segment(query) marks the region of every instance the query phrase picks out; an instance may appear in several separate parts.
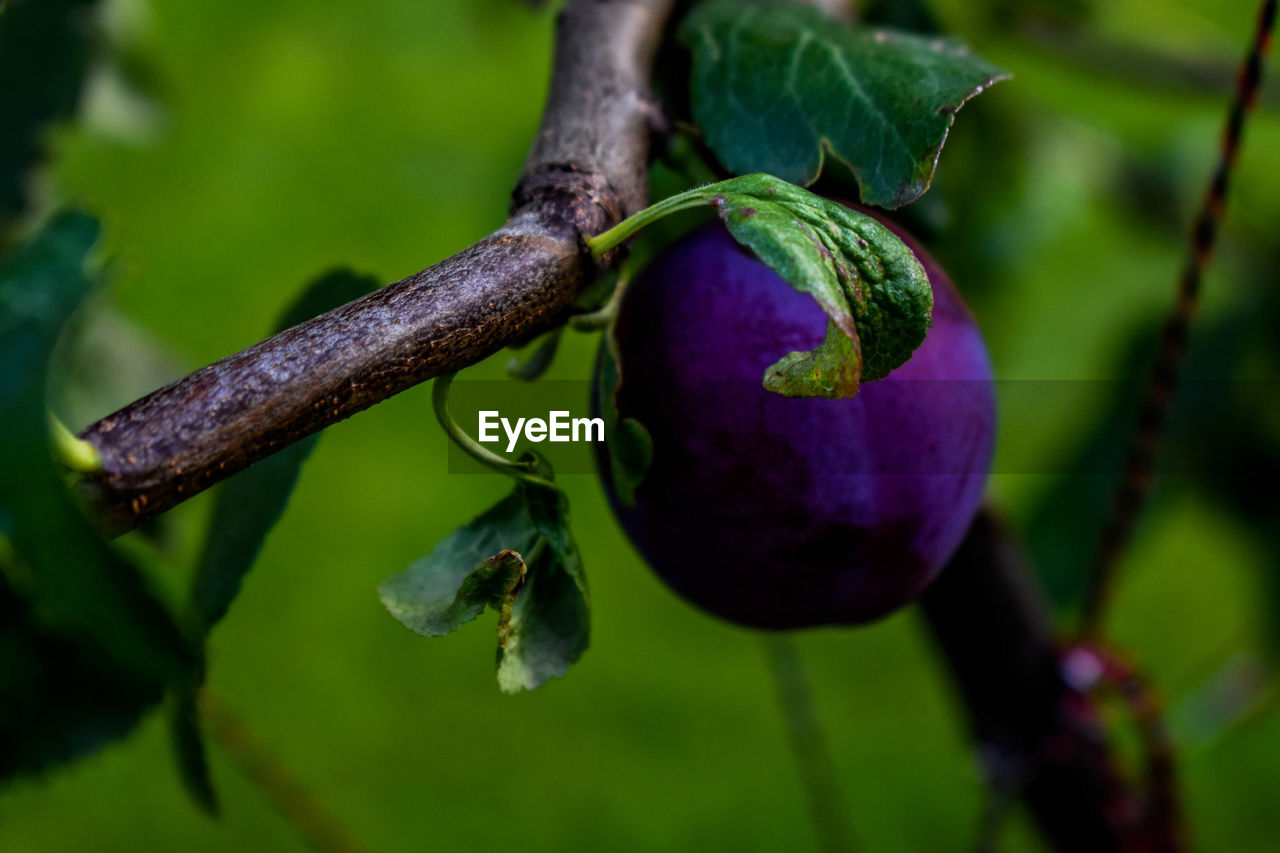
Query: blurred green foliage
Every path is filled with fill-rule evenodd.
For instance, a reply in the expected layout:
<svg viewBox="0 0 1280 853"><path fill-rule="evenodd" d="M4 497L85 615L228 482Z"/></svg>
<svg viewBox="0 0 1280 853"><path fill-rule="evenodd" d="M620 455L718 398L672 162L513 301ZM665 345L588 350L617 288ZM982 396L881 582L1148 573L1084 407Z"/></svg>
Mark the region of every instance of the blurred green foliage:
<svg viewBox="0 0 1280 853"><path fill-rule="evenodd" d="M493 688L491 635L481 630L424 642L386 616L375 587L507 491L502 478L451 474L426 388L406 393L328 431L210 650L209 684L368 848L382 851L487 848L664 850L801 849L813 840L759 637L708 618L666 592L622 540L592 476L563 476L592 587L593 645L568 678L513 698ZM91 75L76 126L59 129L38 201L76 200L102 219L117 275L110 299L130 324L176 355L173 377L255 341L310 277L337 262L396 279L463 247L499 223L539 115L549 66L552 15L512 0L462 2L269 0L248 6L200 0L112 0L104 26L113 48ZM1211 166L1235 64L1252 28L1254 4L1245 0L1132 0L1030 4L1044 13L1010 14L1010 5L943 0L928 17L1016 76L961 112L931 191L910 213L977 312L1002 380L1099 380L1134 375L1130 352L1170 302L1190 219ZM1248 410L1253 443L1201 438L1213 479L1167 480L1126 564L1111 624L1165 692L1178 741L1194 838L1204 850L1270 851L1280 828L1274 808L1280 721L1266 677L1277 543L1264 537L1276 464L1256 452L1275 443L1279 422L1264 404ZM799 637L856 830L872 851L967 849L973 837L983 790L962 722L913 612L861 630L807 632ZM192 806L177 783L162 722L153 715L135 737L65 770L0 791L0 847L6 851L300 849L301 843L214 745L210 757L225 816L213 823ZM1275 354L1257 330L1273 311L1280 197L1280 120L1269 96L1250 128L1195 347L1234 318L1261 342L1207 371L1209 377L1275 378ZM1094 383L1057 382L1032 405L1004 406L997 469L1061 471L1110 416ZM205 495L174 511L158 537L128 536L126 544L176 599L190 579L166 566L192 566L214 498ZM1056 473L996 475L991 495L1021 528L1063 480ZM550 379L587 379L595 340L567 334ZM154 388L154 379L122 370L98 394L104 412ZM1037 850L1030 829L1016 821L1005 850ZM501 378L503 354L463 376Z"/></svg>

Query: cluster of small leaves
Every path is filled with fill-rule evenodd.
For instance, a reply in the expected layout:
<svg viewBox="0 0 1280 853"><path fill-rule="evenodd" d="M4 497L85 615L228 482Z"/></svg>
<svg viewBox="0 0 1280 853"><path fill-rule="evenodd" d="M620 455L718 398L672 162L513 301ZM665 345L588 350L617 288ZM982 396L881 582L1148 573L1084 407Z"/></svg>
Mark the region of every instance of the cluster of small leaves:
<svg viewBox="0 0 1280 853"><path fill-rule="evenodd" d="M579 554L569 528L567 497L549 481L550 472L545 463L530 455L523 458L544 482L520 481L512 494L444 539L427 555L383 583L378 590L388 611L407 628L422 636L442 636L477 618L488 607L497 611L497 678L500 689L508 693L536 688L550 678L562 676L587 648L589 637L588 587Z"/></svg>
<svg viewBox="0 0 1280 853"><path fill-rule="evenodd" d="M679 35L692 54L691 100L694 118L719 161L732 173L766 172L805 186L817 179L829 154L847 165L857 180L864 203L895 209L911 202L927 191L954 115L967 100L1008 75L953 39L920 36L894 30L847 26L806 5L783 3L742 4L731 0L709 0L698 5L685 19Z"/></svg>

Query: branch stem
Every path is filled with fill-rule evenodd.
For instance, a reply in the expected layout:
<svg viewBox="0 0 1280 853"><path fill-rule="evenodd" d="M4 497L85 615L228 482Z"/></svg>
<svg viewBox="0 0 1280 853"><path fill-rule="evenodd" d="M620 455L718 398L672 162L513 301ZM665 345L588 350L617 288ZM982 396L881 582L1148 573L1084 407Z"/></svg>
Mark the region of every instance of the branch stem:
<svg viewBox="0 0 1280 853"><path fill-rule="evenodd" d="M287 445L426 380L458 370L562 322L578 296L616 257L610 253L590 254L581 238L604 231L646 205L648 160L653 125L660 114L648 84L653 56L675 0L569 0L558 18L553 72L542 122L513 195L509 221L494 234L435 265L200 370L90 425L79 435L102 455L102 471L84 477L79 485L109 530L129 530Z"/></svg>

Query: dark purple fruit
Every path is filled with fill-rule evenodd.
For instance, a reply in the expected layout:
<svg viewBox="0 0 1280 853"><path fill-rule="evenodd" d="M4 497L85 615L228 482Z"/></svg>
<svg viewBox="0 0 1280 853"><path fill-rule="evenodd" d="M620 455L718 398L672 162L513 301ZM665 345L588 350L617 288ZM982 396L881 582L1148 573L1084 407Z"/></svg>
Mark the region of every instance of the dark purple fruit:
<svg viewBox="0 0 1280 853"><path fill-rule="evenodd" d="M598 458L611 503L625 531L649 564L676 592L715 615L749 626L779 628L868 622L890 612L913 599L951 556L978 508L993 450L995 415L990 363L978 328L947 276L919 247L908 241L928 273L934 292L933 325L910 360L881 381L865 384L853 399L784 398L762 388L764 370L788 352L815 348L823 339L828 319L811 297L797 292L742 247L716 222L691 234L652 262L625 294L616 330L622 380L618 395L620 415L643 423L654 441L653 461L630 507L619 501L603 450Z"/></svg>

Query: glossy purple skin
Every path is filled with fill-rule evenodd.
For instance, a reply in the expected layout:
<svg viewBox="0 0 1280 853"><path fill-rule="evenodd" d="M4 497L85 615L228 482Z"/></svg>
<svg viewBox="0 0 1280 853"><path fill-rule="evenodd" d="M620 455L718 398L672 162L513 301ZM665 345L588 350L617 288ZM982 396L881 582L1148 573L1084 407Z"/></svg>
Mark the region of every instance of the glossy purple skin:
<svg viewBox="0 0 1280 853"><path fill-rule="evenodd" d="M717 222L693 233L648 266L626 293L617 328L623 381L619 396L620 412L645 424L654 440L654 461L631 507L620 505L602 453L599 460L611 503L629 537L656 572L679 594L717 616L748 626L777 629L868 622L911 601L951 557L978 508L994 448L995 410L990 364L980 332L949 279L917 245L909 243L929 272L935 300L932 329L909 361L881 381L865 384L853 400L788 399L762 389L764 369L791 350L810 350L823 340L827 318L811 297L797 292L739 246Z"/></svg>

